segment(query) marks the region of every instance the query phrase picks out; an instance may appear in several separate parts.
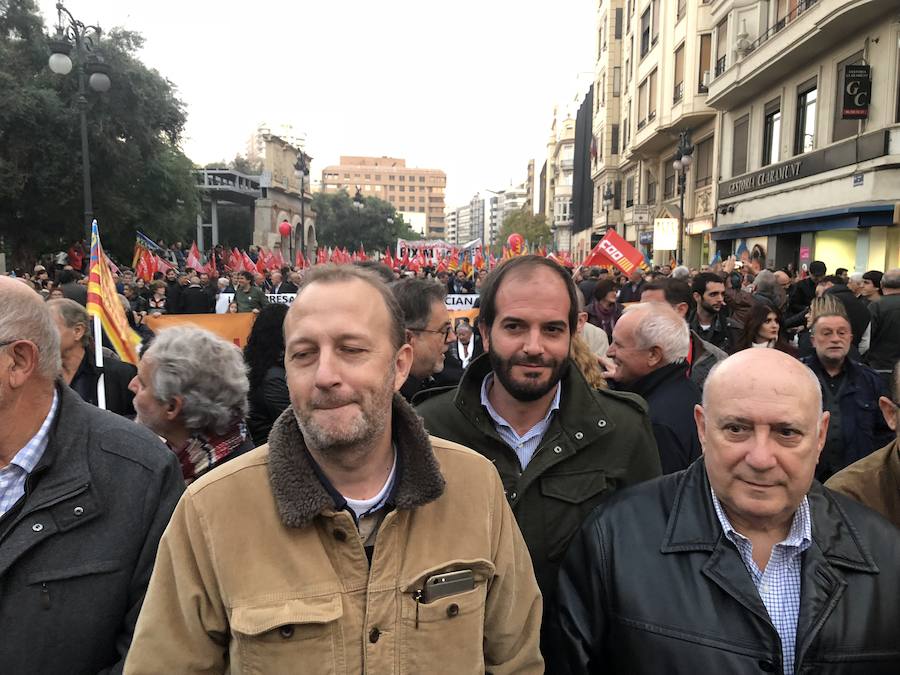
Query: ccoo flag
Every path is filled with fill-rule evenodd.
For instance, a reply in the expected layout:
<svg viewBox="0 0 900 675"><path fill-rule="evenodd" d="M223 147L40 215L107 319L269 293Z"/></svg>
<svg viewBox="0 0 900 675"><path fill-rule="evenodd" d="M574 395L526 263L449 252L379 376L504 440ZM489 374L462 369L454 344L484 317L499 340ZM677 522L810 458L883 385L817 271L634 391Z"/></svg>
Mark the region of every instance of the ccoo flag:
<svg viewBox="0 0 900 675"><path fill-rule="evenodd" d="M138 361L138 348L141 343L140 337L130 327L118 297L116 287L100 242L97 221L93 220L88 291L87 310L90 315L99 317L102 327L122 361L137 365Z"/></svg>

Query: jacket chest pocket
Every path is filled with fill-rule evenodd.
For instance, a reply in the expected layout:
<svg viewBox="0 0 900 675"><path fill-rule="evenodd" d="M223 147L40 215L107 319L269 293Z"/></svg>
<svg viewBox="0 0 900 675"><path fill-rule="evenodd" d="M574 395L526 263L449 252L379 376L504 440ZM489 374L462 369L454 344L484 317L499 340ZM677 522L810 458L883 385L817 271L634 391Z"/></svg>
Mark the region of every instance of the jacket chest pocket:
<svg viewBox="0 0 900 675"><path fill-rule="evenodd" d="M102 593L108 604L111 597L117 594L113 589L117 588L110 575L123 569L119 560L99 560L101 561L77 562L66 567L53 570L46 570L29 573L25 580L26 585L33 589L33 596L43 610L61 610L78 611L79 607L85 608L92 607L95 614L100 611L107 608L107 604L102 603L92 604L91 598Z"/></svg>
<svg viewBox="0 0 900 675"><path fill-rule="evenodd" d="M485 672L483 651L485 610L488 583L494 572L494 566L486 560L452 562L420 573L401 589L401 673L417 674L421 673L463 675ZM464 569L472 570L474 578L474 589L439 598L429 603L422 602L418 595L428 578L440 573Z"/></svg>
<svg viewBox="0 0 900 675"><path fill-rule="evenodd" d="M548 560L555 561L562 558L571 539L590 511L598 504L616 490L616 481L606 473L595 470L581 470L577 471L561 472L543 476L539 479L542 498L543 531L547 534L546 547Z"/></svg>
<svg viewBox="0 0 900 675"><path fill-rule="evenodd" d="M314 664L315 672L329 675L344 672L338 665L343 661L340 625L343 609L340 594L325 597L289 599L274 603L240 605L233 608L230 621L233 639L232 648L232 665L234 672L272 675L294 673Z"/></svg>

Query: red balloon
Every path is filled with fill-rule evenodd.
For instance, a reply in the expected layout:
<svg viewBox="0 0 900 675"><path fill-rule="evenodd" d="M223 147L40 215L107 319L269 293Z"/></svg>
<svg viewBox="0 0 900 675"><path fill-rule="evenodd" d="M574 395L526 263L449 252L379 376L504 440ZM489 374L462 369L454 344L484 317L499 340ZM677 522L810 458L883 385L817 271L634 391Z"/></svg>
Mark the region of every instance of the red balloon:
<svg viewBox="0 0 900 675"><path fill-rule="evenodd" d="M279 231L281 235L286 237L290 235L292 230L292 226L289 222L285 220L285 221L281 222L279 226Z"/></svg>
<svg viewBox="0 0 900 675"><path fill-rule="evenodd" d="M508 247L515 253L520 253L524 245L524 238L521 234L517 233L513 233L508 236L507 243Z"/></svg>

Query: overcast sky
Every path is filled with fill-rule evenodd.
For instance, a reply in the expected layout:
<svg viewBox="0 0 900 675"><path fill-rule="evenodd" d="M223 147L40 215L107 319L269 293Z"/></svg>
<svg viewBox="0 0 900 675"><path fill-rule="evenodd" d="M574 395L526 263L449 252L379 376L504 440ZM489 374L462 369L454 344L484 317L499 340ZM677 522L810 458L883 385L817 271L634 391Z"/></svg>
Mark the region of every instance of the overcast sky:
<svg viewBox="0 0 900 675"><path fill-rule="evenodd" d="M337 163L341 154L405 157L409 166L444 169L448 177L448 206L461 205L480 189L498 189L524 181L528 158L536 158L536 173L542 165L554 107L577 109L573 102L588 89L593 65L595 1L523 2L519 0L451 0L447 2L400 0L224 2L207 0L67 0L66 7L84 23L98 22L105 30L118 25L142 33L147 41L139 57L175 84L188 113L183 149L197 165L243 154L249 135L263 122L274 128L287 123L307 136L306 150L313 156L312 178L319 180L324 166ZM56 24L55 0L38 0L48 27Z"/></svg>

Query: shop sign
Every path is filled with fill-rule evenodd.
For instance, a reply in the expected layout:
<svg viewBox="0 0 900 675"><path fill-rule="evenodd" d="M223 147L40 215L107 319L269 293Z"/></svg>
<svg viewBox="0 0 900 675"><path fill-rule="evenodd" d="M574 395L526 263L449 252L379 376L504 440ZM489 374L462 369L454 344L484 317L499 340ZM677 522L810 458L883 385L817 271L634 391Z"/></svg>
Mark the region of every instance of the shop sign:
<svg viewBox="0 0 900 675"><path fill-rule="evenodd" d="M713 225L712 219L708 218L704 218L700 219L694 220L687 224L687 233L691 235L696 235L704 233L708 230L712 229Z"/></svg>
<svg viewBox="0 0 900 675"><path fill-rule="evenodd" d="M724 200L757 190L787 183L798 179L810 177L819 173L888 155L889 137L884 129L879 131L850 139L821 150L804 154L801 158L794 159L725 181L719 182L718 195L720 200Z"/></svg>
<svg viewBox="0 0 900 675"><path fill-rule="evenodd" d="M853 187L858 187L864 185L864 174L860 173L858 174L854 174L852 178L854 179L852 183Z"/></svg>
<svg viewBox="0 0 900 675"><path fill-rule="evenodd" d="M638 225L650 225L650 206L638 204L633 207L633 222Z"/></svg>
<svg viewBox="0 0 900 675"><path fill-rule="evenodd" d="M641 231L639 234L639 244L644 245L652 244L654 235L653 231Z"/></svg>
<svg viewBox="0 0 900 675"><path fill-rule="evenodd" d="M658 218L654 220L653 241L653 247L655 251L668 250L674 251L677 247L678 233L679 223L678 219L668 218Z"/></svg>
<svg viewBox="0 0 900 675"><path fill-rule="evenodd" d="M850 65L845 67L844 76L844 90L842 112L842 119L867 119L871 94L870 65Z"/></svg>

